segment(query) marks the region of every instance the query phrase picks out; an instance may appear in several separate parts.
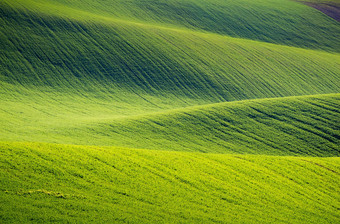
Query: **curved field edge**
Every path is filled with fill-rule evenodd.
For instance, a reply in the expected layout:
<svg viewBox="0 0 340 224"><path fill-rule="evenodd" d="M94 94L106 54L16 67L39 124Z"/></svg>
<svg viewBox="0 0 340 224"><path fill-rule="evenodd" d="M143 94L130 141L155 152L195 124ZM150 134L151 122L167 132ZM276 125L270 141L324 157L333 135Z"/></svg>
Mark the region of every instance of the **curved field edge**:
<svg viewBox="0 0 340 224"><path fill-rule="evenodd" d="M162 222L173 223L320 223L336 223L340 221L339 211L340 205L339 183L340 163L339 158L317 158L208 154L129 149L125 148L78 146L32 143L0 142L0 168L1 172L0 183L1 202L0 207L0 219L2 223L63 222L73 222L158 223Z"/></svg>
<svg viewBox="0 0 340 224"><path fill-rule="evenodd" d="M97 117L89 116L81 116L80 111L57 118L50 114L39 113L40 119L25 120L25 122L12 118L7 114L8 121L4 122L6 129L2 129L2 140L48 142L87 145L105 145L162 150L191 151L228 153L279 155L340 156L340 144L339 109L340 94L328 94L322 95L264 99L229 102L171 110L143 115L119 117L110 117L109 113L105 116L101 115Z"/></svg>
<svg viewBox="0 0 340 224"><path fill-rule="evenodd" d="M326 15L330 17L339 22L340 22L340 1L336 0L328 1L330 0L308 0L310 1L296 0L303 3L320 11Z"/></svg>
<svg viewBox="0 0 340 224"><path fill-rule="evenodd" d="M28 0L24 1L20 0L10 1L2 0L3 4L9 5L14 8L29 10L49 15L53 15L85 21L85 20L104 21L112 20L143 25L160 26L173 28L188 29L256 40L287 45L318 49L339 52L338 37L340 33L340 26L337 22L314 9L299 3L289 0L275 0L255 1L245 0L235 1L213 0L204 1L190 0L150 0L146 1L134 0L129 1L117 0L100 2L91 0L78 0L74 1L54 0Z"/></svg>
<svg viewBox="0 0 340 224"><path fill-rule="evenodd" d="M122 119L95 119L81 127L76 125L68 131L64 129L65 133L89 132L92 139L88 138L89 142L94 143L93 139L104 139L114 145L141 148L176 150L210 152L256 154L279 155L340 156L340 94L325 95L264 99L222 103L174 110Z"/></svg>
<svg viewBox="0 0 340 224"><path fill-rule="evenodd" d="M334 54L231 38L210 34L169 30L116 23L108 25L91 22L80 22L10 9L2 8L0 35L3 51L0 52L1 64L0 84L4 91L21 91L20 87L45 91L67 92L111 99L122 97L118 93L128 91L135 94L165 96L182 99L190 98L197 101L216 102L257 98L315 94L339 92L340 88L338 81L340 54Z"/></svg>

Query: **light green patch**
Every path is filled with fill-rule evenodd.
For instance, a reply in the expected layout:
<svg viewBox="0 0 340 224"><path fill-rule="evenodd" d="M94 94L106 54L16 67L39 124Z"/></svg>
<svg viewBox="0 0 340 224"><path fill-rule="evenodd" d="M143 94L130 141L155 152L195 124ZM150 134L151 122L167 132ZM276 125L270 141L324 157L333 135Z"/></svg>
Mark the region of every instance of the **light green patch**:
<svg viewBox="0 0 340 224"><path fill-rule="evenodd" d="M0 194L2 203L0 205L0 219L1 223L22 222L62 222L155 223L259 223L337 223L340 219L338 212L340 205L339 184L340 162L339 158L324 158L288 157L208 154L143 150L107 147L94 147L23 143L4 143L0 144L0 170L2 174L0 178ZM23 194L10 193L12 192L27 192Z"/></svg>

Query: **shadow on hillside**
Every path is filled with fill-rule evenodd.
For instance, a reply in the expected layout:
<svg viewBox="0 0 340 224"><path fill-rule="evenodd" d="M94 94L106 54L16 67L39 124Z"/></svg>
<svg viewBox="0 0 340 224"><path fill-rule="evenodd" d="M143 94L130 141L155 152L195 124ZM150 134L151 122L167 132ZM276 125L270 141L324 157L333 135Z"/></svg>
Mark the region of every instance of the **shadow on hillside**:
<svg viewBox="0 0 340 224"><path fill-rule="evenodd" d="M319 3L309 2L303 2L303 3L320 11L332 18L340 22L340 3L330 2Z"/></svg>

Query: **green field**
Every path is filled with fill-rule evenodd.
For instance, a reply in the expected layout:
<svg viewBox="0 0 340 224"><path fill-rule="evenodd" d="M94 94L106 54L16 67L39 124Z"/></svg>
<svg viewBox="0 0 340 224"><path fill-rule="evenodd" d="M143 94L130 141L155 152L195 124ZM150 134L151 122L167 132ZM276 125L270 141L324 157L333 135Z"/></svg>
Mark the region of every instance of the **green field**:
<svg viewBox="0 0 340 224"><path fill-rule="evenodd" d="M117 223L227 223L336 223L339 219L339 158L319 158L210 154L129 149L125 148L105 148L63 145L20 143L1 143L1 157L3 161L1 181L1 199L0 212L3 222L65 222L76 223L80 222Z"/></svg>
<svg viewBox="0 0 340 224"><path fill-rule="evenodd" d="M7 223L310 223L339 223L340 141L340 23L320 11L298 1L282 0L123 0L98 1L94 0L0 0L0 223Z"/></svg>
<svg viewBox="0 0 340 224"><path fill-rule="evenodd" d="M29 111L32 117L24 117L18 120L14 115L6 116L9 112L3 114L4 121L10 129L1 131L3 140L44 142L90 145L108 145L123 146L135 148L222 153L281 155L326 156L340 156L339 106L340 94L328 94L324 95L250 100L221 103L151 113L147 114L116 117L107 114L92 116L87 114L80 116L81 109L61 115L63 108L54 108L53 112L43 111L37 114L35 110ZM30 121L23 121L23 119L33 119ZM51 109L49 105L45 109Z"/></svg>

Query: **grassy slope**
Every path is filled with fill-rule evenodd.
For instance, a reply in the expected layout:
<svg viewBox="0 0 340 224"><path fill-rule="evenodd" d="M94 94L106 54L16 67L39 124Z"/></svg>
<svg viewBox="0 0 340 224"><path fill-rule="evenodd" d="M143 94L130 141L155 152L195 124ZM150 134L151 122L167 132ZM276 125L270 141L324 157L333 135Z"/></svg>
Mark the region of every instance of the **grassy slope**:
<svg viewBox="0 0 340 224"><path fill-rule="evenodd" d="M305 2L318 3L322 3L327 4L327 3L331 4L335 4L336 5L340 4L340 0L309 0L307 1L302 1L300 2Z"/></svg>
<svg viewBox="0 0 340 224"><path fill-rule="evenodd" d="M1 8L1 67L0 110L1 140L52 141L63 142L60 136L69 135L67 142L81 144L112 144L111 134L106 136L93 132L98 131L98 124L90 133L87 129L70 133L70 127L83 126L92 120L107 120L129 116L204 104L246 99L339 92L340 85L338 77L340 66L340 58L339 54L288 47L185 30L178 30L112 20L101 20L99 16L90 15L85 20L80 12L80 19L69 19L13 9L3 4ZM96 140L85 138L89 133L100 137ZM99 127L102 132L108 131L105 124L100 123ZM42 11L54 10L47 5ZM147 148L146 144L138 146Z"/></svg>
<svg viewBox="0 0 340 224"><path fill-rule="evenodd" d="M210 154L107 148L81 147L74 146L20 143L0 143L0 169L2 174L0 178L0 220L7 223L16 222L55 222L142 223L253 223L338 223L340 219L338 211L340 207L339 183L340 163L339 158L320 158L219 155Z"/></svg>
<svg viewBox="0 0 340 224"><path fill-rule="evenodd" d="M66 10L62 10L61 7L68 7L93 13L130 21L155 24L160 24L164 26L188 28L196 30L201 30L233 36L295 46L301 46L310 48L325 49L338 52L340 51L340 46L337 41L339 37L340 25L335 21L316 10L299 3L289 0L263 0L259 1L243 0L236 1L214 0L207 1L203 0L132 0L128 1L122 0L105 1L87 0L76 0L72 1L64 0L31 0L23 2L22 0L11 1L11 4L18 2L28 8L35 10L40 7L44 7L49 4L55 8L59 5L60 9L49 10L48 14L56 10L59 16L61 13L65 14Z"/></svg>
<svg viewBox="0 0 340 224"><path fill-rule="evenodd" d="M165 30L160 28L119 23L105 24L79 22L52 17L42 17L38 14L16 12L3 6L1 37L2 49L1 84L10 91L13 83L15 89L19 84L29 88L44 90L67 92L71 91L88 95L92 92L95 96L110 95L125 90L133 93L181 98L185 101L187 97L213 102L256 98L339 92L338 74L340 67L340 55L254 42L208 34L186 31ZM116 94L112 98L120 96Z"/></svg>
<svg viewBox="0 0 340 224"><path fill-rule="evenodd" d="M6 112L1 113L3 122L8 128L2 130L2 140L50 142L74 144L127 146L137 148L229 153L280 155L338 156L340 155L339 141L340 137L339 129L340 97L339 93L330 95L294 97L232 102L215 104L141 115L116 117L107 113L93 115L83 114L76 110L65 114L64 108L54 108L52 113L49 105L42 109L46 110L39 113L33 109L26 112L32 115L24 120L15 114L10 115Z"/></svg>
<svg viewBox="0 0 340 224"><path fill-rule="evenodd" d="M339 93L339 59L339 43L339 24L315 10L298 3L277 0L255 1L181 1L180 5L173 1L116 1L108 8L108 1L80 1L0 0L0 141L40 141L85 144L102 144L177 150L290 155L339 156L339 94L309 97L259 100L217 104L179 109L185 107L227 101L312 94ZM0 150L0 223L56 222L159 223L163 222L192 223L252 223L339 223L339 158L317 158L211 154L78 146L1 142ZM228 37L226 35L320 50L302 49Z"/></svg>
<svg viewBox="0 0 340 224"><path fill-rule="evenodd" d="M284 98L234 102L230 103L223 103L183 109L122 119L112 119L108 118L98 119L90 119L80 125L63 127L61 136L57 138L58 133L52 131L51 136L56 137L57 142L67 141L80 144L85 143L84 139L88 139L86 144L97 144L116 145L140 148L209 152L278 155L340 156L340 105L340 94L332 95ZM85 135L89 137L78 138Z"/></svg>

